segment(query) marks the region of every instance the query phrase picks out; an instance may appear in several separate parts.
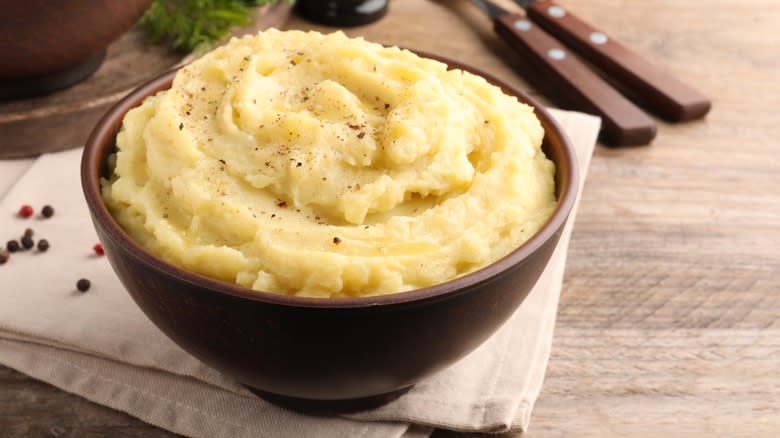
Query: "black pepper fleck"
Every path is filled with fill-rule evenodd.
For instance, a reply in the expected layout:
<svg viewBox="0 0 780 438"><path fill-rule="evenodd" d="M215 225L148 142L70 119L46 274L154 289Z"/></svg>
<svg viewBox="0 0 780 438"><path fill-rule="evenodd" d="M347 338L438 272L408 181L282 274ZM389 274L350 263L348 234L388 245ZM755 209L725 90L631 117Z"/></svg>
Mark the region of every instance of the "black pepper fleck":
<svg viewBox="0 0 780 438"><path fill-rule="evenodd" d="M357 138L360 139L362 139L365 135L367 133L363 132L361 132L357 134Z"/></svg>
<svg viewBox="0 0 780 438"><path fill-rule="evenodd" d="M81 292L85 292L89 290L91 286L91 282L87 279L82 278L77 281L76 285L77 289Z"/></svg>
<svg viewBox="0 0 780 438"><path fill-rule="evenodd" d="M333 239L333 243L337 245L341 243L341 239L338 237L334 237Z"/></svg>
<svg viewBox="0 0 780 438"><path fill-rule="evenodd" d="M182 123L179 124L179 129L180 131L183 130L184 124Z"/></svg>
<svg viewBox="0 0 780 438"><path fill-rule="evenodd" d="M302 165L302 163L301 162L297 162L296 167L301 167Z"/></svg>

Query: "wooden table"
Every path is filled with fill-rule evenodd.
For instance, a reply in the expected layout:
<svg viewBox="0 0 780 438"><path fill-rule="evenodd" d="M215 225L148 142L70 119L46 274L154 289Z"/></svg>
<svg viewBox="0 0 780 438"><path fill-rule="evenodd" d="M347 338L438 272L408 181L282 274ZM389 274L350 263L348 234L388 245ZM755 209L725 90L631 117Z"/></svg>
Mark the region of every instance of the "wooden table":
<svg viewBox="0 0 780 438"><path fill-rule="evenodd" d="M566 5L610 34L713 98L714 108L705 120L676 125L662 123L652 146L619 150L597 147L573 235L548 374L532 418L530 437L603 436L687 436L780 437L780 114L780 46L776 40L780 23L780 3L775 0L657 0L650 2L618 0L565 0ZM375 40L434 52L476 64L525 89L538 90L538 85L526 83L512 68L522 62L490 33L488 22L464 1L393 0L390 14L378 24L348 31ZM6 368L0 368L0 436L113 436L165 437L174 435L33 380ZM312 27L295 19L289 27Z"/></svg>

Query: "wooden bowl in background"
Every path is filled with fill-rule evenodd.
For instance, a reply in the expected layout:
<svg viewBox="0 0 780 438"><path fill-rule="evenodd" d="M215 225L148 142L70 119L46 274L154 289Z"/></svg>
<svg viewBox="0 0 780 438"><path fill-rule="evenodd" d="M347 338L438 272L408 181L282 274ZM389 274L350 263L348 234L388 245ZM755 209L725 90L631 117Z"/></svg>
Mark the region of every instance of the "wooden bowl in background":
<svg viewBox="0 0 780 438"><path fill-rule="evenodd" d="M48 0L0 0L0 100L43 94L66 87L82 80L97 69L105 56L105 48L133 26L153 0L84 0L60 2L52 2Z"/></svg>
<svg viewBox="0 0 780 438"><path fill-rule="evenodd" d="M192 59L192 55L184 56L168 49L167 45L151 44L140 27L134 27L121 36L107 48L106 60L96 72L77 84L45 95L7 100L0 99L0 159L31 157L44 153L82 146L93 127L110 106L141 84L158 75ZM291 5L283 1L256 8L253 23L245 28L237 29L237 33L253 33L272 26L281 27L290 15ZM12 21L12 12L24 5L28 5L32 15L42 9L43 0L0 0L0 44L23 44L12 40L22 36L11 33L5 26ZM66 2L48 2L50 9L77 9L80 5L102 3L94 0L73 0ZM69 73L73 74L83 73L99 61L101 50L97 49L96 56L85 55L87 60ZM2 75L7 71L5 67L10 61L3 60L2 56L21 56L8 54L0 56L0 83L12 81ZM125 0L108 0L101 2L118 8L125 4ZM41 34L51 38L59 24L47 27ZM108 21L106 9L100 11L101 20ZM87 25L81 32L86 33L94 30ZM28 38L24 44L32 44L33 40ZM44 42L43 38L35 37L35 41ZM25 27L23 22L13 25ZM0 45L0 53L7 49ZM44 46L36 50L46 50Z"/></svg>

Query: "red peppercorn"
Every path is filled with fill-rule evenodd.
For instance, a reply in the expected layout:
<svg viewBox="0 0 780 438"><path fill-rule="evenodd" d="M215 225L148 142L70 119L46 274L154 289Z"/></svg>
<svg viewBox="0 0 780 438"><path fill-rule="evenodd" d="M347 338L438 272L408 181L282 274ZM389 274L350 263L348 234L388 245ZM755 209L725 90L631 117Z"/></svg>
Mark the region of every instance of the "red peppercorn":
<svg viewBox="0 0 780 438"><path fill-rule="evenodd" d="M93 246L93 250L95 254L99 256L103 256L105 254L103 246L99 243L98 243Z"/></svg>
<svg viewBox="0 0 780 438"><path fill-rule="evenodd" d="M25 218L28 218L32 216L34 212L33 207L25 204L26 205L22 205L18 212L18 216Z"/></svg>

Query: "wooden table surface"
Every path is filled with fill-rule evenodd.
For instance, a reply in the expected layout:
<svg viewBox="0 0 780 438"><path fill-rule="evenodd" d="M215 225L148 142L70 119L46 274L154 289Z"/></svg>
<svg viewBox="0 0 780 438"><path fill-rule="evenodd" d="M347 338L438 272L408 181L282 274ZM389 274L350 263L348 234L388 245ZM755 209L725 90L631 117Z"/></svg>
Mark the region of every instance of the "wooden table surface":
<svg viewBox="0 0 780 438"><path fill-rule="evenodd" d="M661 122L658 136L651 146L627 149L596 148L571 244L552 352L544 387L533 413L530 437L683 436L780 437L780 112L780 3L775 0L656 0L651 2L620 0L564 0L567 6L611 35L712 97L715 107L704 120L674 125ZM547 105L555 102L538 94L543 85L523 80L513 69L523 63L492 34L488 22L465 1L392 0L390 15L377 24L348 31L377 41L430 51L478 65L542 98ZM94 436L174 437L131 417L91 403L0 366L0 435L16 437L39 436L71 437ZM295 19L288 27L308 28L312 25Z"/></svg>

